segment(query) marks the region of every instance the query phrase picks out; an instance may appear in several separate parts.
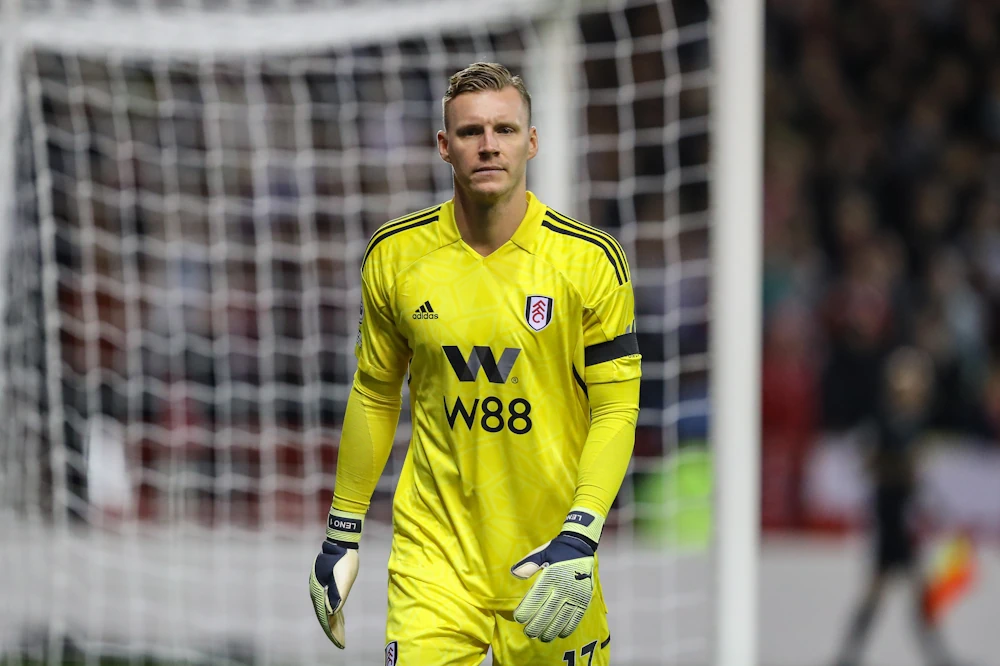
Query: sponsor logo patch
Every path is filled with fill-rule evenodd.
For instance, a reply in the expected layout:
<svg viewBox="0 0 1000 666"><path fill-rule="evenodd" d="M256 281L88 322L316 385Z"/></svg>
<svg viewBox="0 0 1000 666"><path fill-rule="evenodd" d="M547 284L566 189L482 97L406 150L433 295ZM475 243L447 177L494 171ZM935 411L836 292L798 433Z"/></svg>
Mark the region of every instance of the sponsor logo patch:
<svg viewBox="0 0 1000 666"><path fill-rule="evenodd" d="M481 367L490 383L501 384L506 383L512 368L521 351L519 348L505 348L498 361L491 348L486 346L474 346L472 353L466 358L457 346L441 346L459 381L466 382L475 382Z"/></svg>
<svg viewBox="0 0 1000 666"><path fill-rule="evenodd" d="M385 648L385 666L395 666L398 662L398 646L397 641L390 641Z"/></svg>

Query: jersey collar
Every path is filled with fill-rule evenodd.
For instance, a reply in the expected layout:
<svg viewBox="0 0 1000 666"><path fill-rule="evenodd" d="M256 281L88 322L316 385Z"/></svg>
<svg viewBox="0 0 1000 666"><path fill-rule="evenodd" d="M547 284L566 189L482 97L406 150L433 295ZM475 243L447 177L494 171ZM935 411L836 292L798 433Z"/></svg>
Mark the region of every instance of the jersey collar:
<svg viewBox="0 0 1000 666"><path fill-rule="evenodd" d="M538 233L547 207L530 191L526 191L526 198L528 206L524 217L512 237L511 241L528 252L533 252L534 240Z"/></svg>
<svg viewBox="0 0 1000 666"><path fill-rule="evenodd" d="M527 209L525 215L511 239L514 244L529 252L533 252L534 242L544 217L546 206L530 191L526 192ZM454 199L443 204L439 214L441 223L439 226L442 246L455 242L461 239L454 216Z"/></svg>

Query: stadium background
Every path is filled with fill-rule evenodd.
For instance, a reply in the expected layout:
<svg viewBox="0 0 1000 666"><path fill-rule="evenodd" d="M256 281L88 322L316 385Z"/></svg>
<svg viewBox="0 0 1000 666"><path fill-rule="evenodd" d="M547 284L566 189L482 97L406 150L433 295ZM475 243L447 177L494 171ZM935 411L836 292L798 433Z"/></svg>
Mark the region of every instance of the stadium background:
<svg viewBox="0 0 1000 666"><path fill-rule="evenodd" d="M222 61L194 66L126 63L40 51L30 64L40 116L25 119L50 130L42 145L24 131L19 149L51 172L50 211L39 208L36 170L21 170L11 273L38 273L39 218L59 221L51 259L58 268L59 340L68 521L115 523L94 506L125 504L147 524L188 520L219 530L321 524L332 489L337 427L343 412L356 314L351 295L351 255L384 219L429 204L449 186L447 169L427 167L441 82L426 72L385 78L380 69L385 58L422 60L435 47L456 60L487 42L522 67L525 28L514 20L510 30L490 35L332 53L302 66L293 59L260 59L251 68ZM1000 648L985 621L997 615L1000 518L1000 164L996 157L1000 133L1000 10L994 1L772 0L767 3L762 408L763 528L761 650L763 663L822 663L832 652L863 570L866 485L858 426L870 416L881 358L901 343L918 345L934 357L939 379L932 441L923 460L923 530L930 536L968 528L980 542L980 584L946 621L957 650L990 664ZM593 100L629 84L641 91L637 99L585 107L587 132L595 137L635 136L630 143L593 141L580 159L587 180L578 195L580 216L620 236L635 270L641 351L650 367L665 367L673 351L692 362L674 374L650 373L642 388L644 419L636 435L636 467L610 524L648 542L669 541L697 551L711 534L706 442L709 415L708 320L708 163L709 55L704 2L677 0L669 9L681 40L675 64L695 84L668 93L661 46L620 58L592 58L583 77ZM636 3L627 11L593 15L579 25L585 48L612 50L624 35L636 45L663 29L667 3ZM897 601L872 647L875 664L915 664L903 602ZM131 481L123 489L112 452L105 471L84 462L83 450L101 440L126 442ZM25 280L11 328L42 319L43 282ZM392 478L406 448L398 446L372 508L376 520L387 520ZM299 161L301 119L293 110L303 94L317 113L309 122L312 160ZM17 348L41 377L51 361L43 338ZM688 123L681 139L650 138L674 110ZM221 227L230 250L220 274L213 251ZM42 467L37 497L46 512L53 482ZM267 136L254 136L255 114L267 107ZM671 217L690 221L667 236L657 230ZM696 658L708 648L699 642L670 662ZM313 221L314 238L302 234L303 214ZM138 308L129 308L130 286L139 285ZM126 333L138 324L144 336L137 346ZM681 636L685 620L671 616L671 631ZM663 185L681 171L689 176L677 187ZM14 598L32 593L9 580ZM262 391L262 377L273 380L276 392ZM227 658L241 659L239 646L227 647ZM49 405L34 401L44 423ZM36 456L51 455L41 438Z"/></svg>

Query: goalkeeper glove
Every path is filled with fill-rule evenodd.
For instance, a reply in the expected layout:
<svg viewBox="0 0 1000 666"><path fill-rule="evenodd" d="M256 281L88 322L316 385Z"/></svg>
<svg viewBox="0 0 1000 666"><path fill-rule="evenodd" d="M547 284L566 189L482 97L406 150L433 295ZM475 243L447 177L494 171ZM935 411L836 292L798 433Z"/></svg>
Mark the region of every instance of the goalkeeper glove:
<svg viewBox="0 0 1000 666"><path fill-rule="evenodd" d="M310 573L310 593L318 621L329 639L340 649L345 649L345 624L343 608L357 575L359 566L358 548L364 519L362 515L338 511L331 508L328 521L327 537Z"/></svg>
<svg viewBox="0 0 1000 666"><path fill-rule="evenodd" d="M514 619L525 626L524 633L530 638L540 638L543 643L569 636L578 626L590 604L594 587L593 573L595 564L594 556L604 523L603 518L586 509L574 507L567 516L561 532L552 540L528 554L511 568L512 575L525 580L539 572L543 571L514 611Z"/></svg>

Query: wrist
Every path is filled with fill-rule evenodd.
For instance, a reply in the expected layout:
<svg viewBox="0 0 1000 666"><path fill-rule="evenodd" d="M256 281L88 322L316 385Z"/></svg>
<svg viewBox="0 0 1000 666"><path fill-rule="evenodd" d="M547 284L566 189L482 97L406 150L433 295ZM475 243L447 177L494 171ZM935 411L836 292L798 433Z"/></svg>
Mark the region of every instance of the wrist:
<svg viewBox="0 0 1000 666"><path fill-rule="evenodd" d="M326 536L327 540L349 548L358 548L363 528L364 515L335 509L331 507L328 518Z"/></svg>
<svg viewBox="0 0 1000 666"><path fill-rule="evenodd" d="M563 524L561 533L579 538L596 551L603 529L605 518L591 510L575 505L568 514Z"/></svg>

